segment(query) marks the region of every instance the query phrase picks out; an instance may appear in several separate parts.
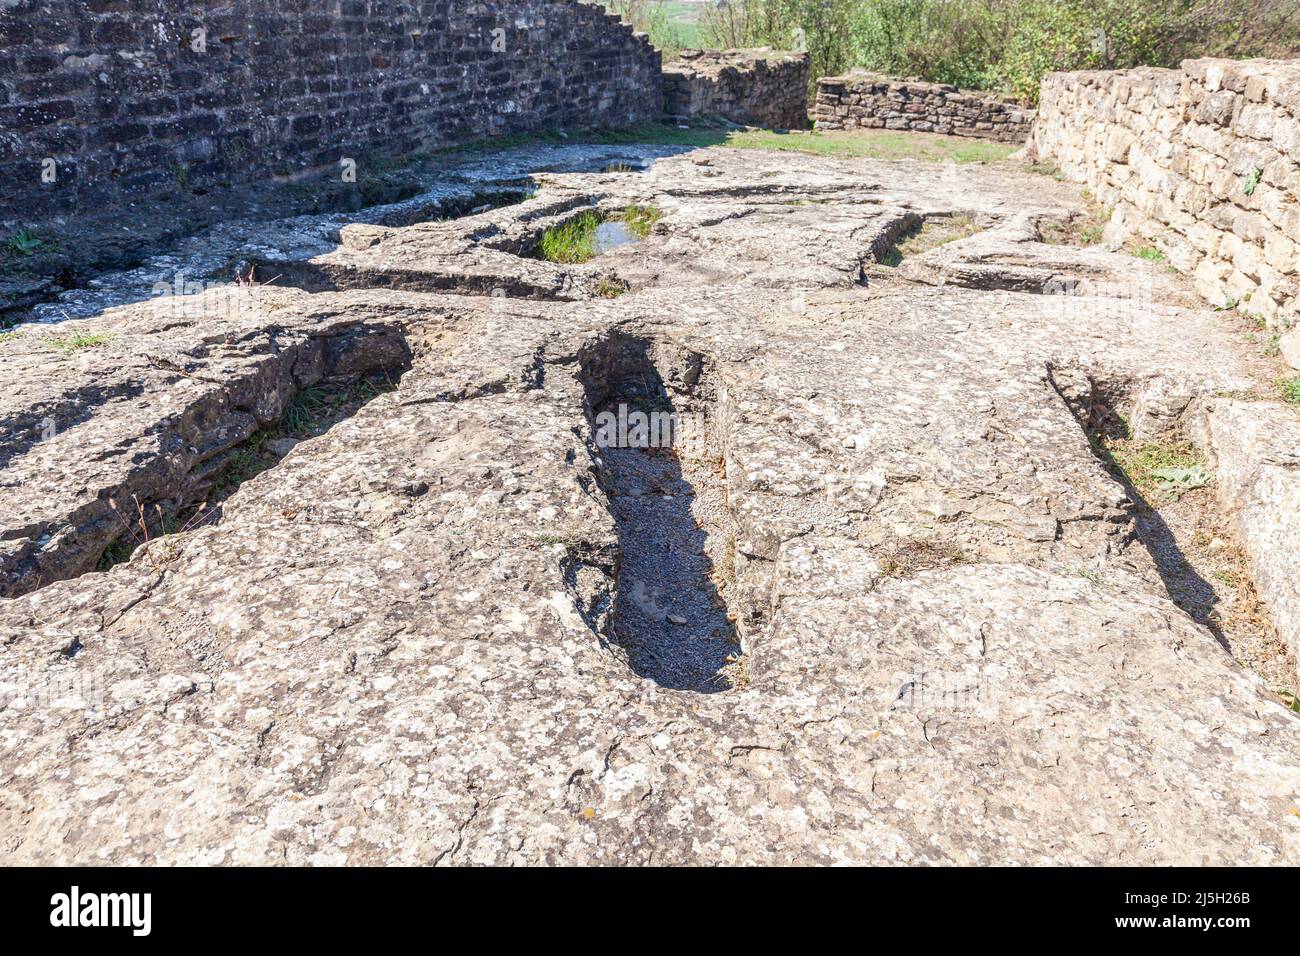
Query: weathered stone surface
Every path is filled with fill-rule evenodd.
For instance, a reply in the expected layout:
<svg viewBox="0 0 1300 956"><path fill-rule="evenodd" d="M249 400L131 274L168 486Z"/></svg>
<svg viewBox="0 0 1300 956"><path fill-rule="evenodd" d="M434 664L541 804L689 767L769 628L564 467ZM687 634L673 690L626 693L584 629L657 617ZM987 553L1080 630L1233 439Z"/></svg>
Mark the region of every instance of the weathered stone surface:
<svg viewBox="0 0 1300 956"><path fill-rule="evenodd" d="M410 354L397 324L360 306L344 314L312 311L298 315L284 308L292 296L279 290L226 288L200 296L168 296L148 308L130 309L93 321L93 334L110 338L94 355L74 356L56 348L60 340L45 327L26 325L4 343L5 370L13 383L0 403L5 435L0 501L7 533L0 547L0 596L9 597L94 568L107 543L121 536L137 510L134 500L179 502L201 496L213 473L233 449L260 428L280 419L293 395L331 376L351 376L407 366ZM76 336L88 320L60 325L59 336ZM89 430L96 452L81 457ZM111 436L101 431L107 422L114 423Z"/></svg>
<svg viewBox="0 0 1300 956"><path fill-rule="evenodd" d="M718 50L682 50L675 60L664 65L663 80L666 113L675 117L720 117L736 123L779 129L802 129L808 126L808 94L811 58L809 54L774 51L769 48Z"/></svg>
<svg viewBox="0 0 1300 956"><path fill-rule="evenodd" d="M1300 320L1300 269L1295 242L1300 226L1296 172L1300 167L1300 115L1281 92L1300 78L1300 60L1187 60L1179 70L1140 69L1126 72L1051 73L1042 84L1040 111L1025 156L1058 166L1068 178L1087 184L1101 202L1112 207L1124 233L1151 241L1168 253L1170 262L1181 272L1194 276L1199 293L1218 306L1235 306L1264 318L1274 330L1284 331Z"/></svg>
<svg viewBox="0 0 1300 956"><path fill-rule="evenodd" d="M1213 398L1195 413L1193 428L1203 446L1212 450L1220 495L1224 499L1250 555L1255 573L1256 585L1269 602L1280 634L1290 642L1292 649L1300 653L1300 547L1300 423L1294 413L1274 403L1250 402Z"/></svg>
<svg viewBox="0 0 1300 956"><path fill-rule="evenodd" d="M1300 327L1282 335L1279 339L1279 348L1282 356L1293 369L1300 370Z"/></svg>
<svg viewBox="0 0 1300 956"><path fill-rule="evenodd" d="M30 391L4 395L6 472L60 491L40 506L30 482L5 488L5 541L54 539L109 487L145 496L191 480L196 454L156 465L168 440L217 442L201 407L273 417L287 383L402 360L402 381L234 492L214 524L146 543L128 562L0 601L0 816L6 862L409 863L1293 863L1300 859L1300 722L1175 604L1134 528L1124 489L1095 458L1078 418L1098 392L1153 423L1251 383L1252 370L1214 316L1153 283L1153 301L1106 294L1103 283L1134 265L1126 255L1042 246L1034 224L1079 210L1071 187L1004 169L865 162L713 149L653 158L645 173L542 173L534 199L441 223L344 227L336 246L248 257L331 285L321 292L269 286L129 304L74 326L111 336L100 346L42 352L37 340L73 327L24 328L0 353ZM661 487L597 445L592 413L613 401L652 397L707 421L709 441L676 450L681 478ZM520 258L536 230L583 206L612 211L635 203L663 212L649 237L573 267ZM701 551L662 557L673 590L649 579L622 496L644 497L704 531ZM695 585L735 620L737 646L713 685L674 690L669 648L697 663L715 619L683 592L701 561L715 572ZM988 231L885 271L877 262L924 219L962 213ZM447 172L461 177L604 161L602 149L527 149ZM30 433L39 410L55 418L57 449ZM627 282L625 295L600 298L596 278ZM330 370L328 342L357 342ZM1263 463L1272 482L1295 482L1291 472ZM99 378L117 390L94 399L86 389ZM512 274L528 281L492 296ZM655 609L665 626L636 625Z"/></svg>

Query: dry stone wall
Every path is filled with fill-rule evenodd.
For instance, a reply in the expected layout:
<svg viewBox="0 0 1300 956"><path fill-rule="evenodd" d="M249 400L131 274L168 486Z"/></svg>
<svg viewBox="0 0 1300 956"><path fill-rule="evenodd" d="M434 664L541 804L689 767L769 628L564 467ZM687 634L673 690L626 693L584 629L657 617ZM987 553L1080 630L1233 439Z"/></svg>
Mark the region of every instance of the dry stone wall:
<svg viewBox="0 0 1300 956"><path fill-rule="evenodd" d="M1025 142L1033 120L1034 112L1020 108L1016 103L993 98L985 94L961 90L951 85L899 79L872 73L853 73L819 79L812 117L819 129L838 130L860 128L919 131L1013 142Z"/></svg>
<svg viewBox="0 0 1300 956"><path fill-rule="evenodd" d="M1031 157L1057 165L1067 178L1088 184L1101 202L1114 208L1110 240L1134 233L1156 243L1176 268L1193 276L1202 295L1218 305L1232 305L1264 317L1276 331L1293 327L1300 316L1300 83L1300 60L1282 61L1186 60L1178 70L1142 69L1126 72L1081 72L1052 74L1043 81L1039 118L1032 138Z"/></svg>
<svg viewBox="0 0 1300 956"><path fill-rule="evenodd" d="M810 75L810 56L806 53L791 53L762 48L731 50L684 50L676 61L664 66L665 112L678 117L717 116L739 123L781 129L802 129L808 125L808 91Z"/></svg>
<svg viewBox="0 0 1300 956"><path fill-rule="evenodd" d="M188 3L171 0L5 0L0 3L0 224L0 232L156 196L165 190L289 176L371 150L393 154L470 139L537 129L626 124L659 115L662 106L659 55L644 38L596 6L564 0L516 0L488 3L453 0L240 0Z"/></svg>

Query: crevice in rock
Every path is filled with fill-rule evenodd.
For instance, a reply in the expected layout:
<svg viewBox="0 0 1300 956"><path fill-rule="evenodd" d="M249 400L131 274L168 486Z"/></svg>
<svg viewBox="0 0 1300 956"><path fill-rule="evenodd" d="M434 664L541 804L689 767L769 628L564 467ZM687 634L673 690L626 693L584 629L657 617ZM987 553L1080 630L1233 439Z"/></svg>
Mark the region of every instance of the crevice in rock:
<svg viewBox="0 0 1300 956"><path fill-rule="evenodd" d="M711 424L714 397L706 363L700 354L678 346L616 332L584 348L578 356L590 431L589 443L599 482L616 525L619 550L616 590L609 638L633 672L666 688L708 693L745 685L745 663L727 598L734 557L727 549L731 520L727 509L724 465Z"/></svg>
<svg viewBox="0 0 1300 956"><path fill-rule="evenodd" d="M355 266L304 261L268 263L258 267L258 275L274 275L265 284L294 287L310 293L343 291L359 289L388 289L412 292L427 292L551 301L570 301L581 297L564 283L549 278L537 282L526 275L513 275L504 271L476 273L438 272L427 269L416 270L363 268Z"/></svg>
<svg viewBox="0 0 1300 956"><path fill-rule="evenodd" d="M1248 562L1220 502L1210 472L1202 465L1201 454L1176 425L1161 435L1136 436L1129 420L1136 403L1131 383L1105 380L1068 370L1048 368L1048 380L1069 407L1087 437L1094 456L1123 487L1128 499L1127 512L1133 535L1149 555L1171 600L1195 622L1205 627L1234 658L1279 685L1295 672L1295 663L1258 598ZM1095 572L1081 569L1085 577Z"/></svg>
<svg viewBox="0 0 1300 956"><path fill-rule="evenodd" d="M144 545L157 546L164 558L175 544L175 536L220 523L226 501L236 494L245 482L275 468L301 441L319 437L381 395L397 388L404 370L400 365L349 378L326 378L300 391L291 399L279 421L258 429L251 437L208 460L190 472L185 495L163 499L146 506L136 498L124 509L121 502L113 502L121 533L106 548L95 568L100 572L127 561Z"/></svg>
<svg viewBox="0 0 1300 956"><path fill-rule="evenodd" d="M158 452L137 462L126 478L68 514L8 535L0 561L0 598L13 598L95 570L105 570L130 558L145 543L155 559L166 546L162 539L218 521L222 504L243 481L274 466L290 449L289 439L304 438L347 417L390 386L395 386L412 359L403 330L393 325L358 325L306 337L292 344L272 343L264 361L250 374L207 391L187 407L158 422L153 429Z"/></svg>
<svg viewBox="0 0 1300 956"><path fill-rule="evenodd" d="M886 228L876 236L866 254L859 262L859 282L864 285L869 284L870 276L888 277L902 260L902 256L898 251L898 246L909 237L917 234L923 227L925 220L921 215L909 211L888 222Z"/></svg>
<svg viewBox="0 0 1300 956"><path fill-rule="evenodd" d="M487 204L490 208L524 201L532 191L532 181L526 177L494 183L491 188L466 185L464 193L411 204L436 181L424 166L403 169L383 161L366 165L359 182L345 183L336 176L314 176L290 182L280 176L260 185L206 189L178 188L174 194L163 193L137 229L125 234L117 217L93 215L79 223L79 242L52 246L54 250L0 265L0 329L33 319L32 309L58 300L64 293L90 289L97 279L142 267L154 256L173 254L177 247L200 233L245 217L250 233L258 223L312 216L347 216L356 222L396 227L424 221L460 218ZM213 278L226 278L230 270L223 270Z"/></svg>
<svg viewBox="0 0 1300 956"><path fill-rule="evenodd" d="M535 189L530 180L511 185L499 184L499 188L476 190L465 195L446 196L411 208L398 208L370 219L371 224L391 228L407 227L424 222L442 222L451 221L522 203L534 194Z"/></svg>
<svg viewBox="0 0 1300 956"><path fill-rule="evenodd" d="M306 260L261 260L239 264L262 284L297 288L312 293L367 289L382 289L562 301L578 298L553 276L531 276L489 267L482 270L451 268L438 272L436 263L448 260L448 255L436 255L419 268L405 269L399 260L368 262L335 261L328 257ZM508 185L440 199L414 208L398 209L367 224L379 228L372 239L363 234L360 242L379 242L384 228L405 228L425 223L446 222L522 203L536 195L528 179L515 186ZM472 238L495 250L517 253L518 240L497 236L499 226L489 223ZM576 197L560 204L561 208L587 202L586 197ZM343 244L342 234L335 239Z"/></svg>

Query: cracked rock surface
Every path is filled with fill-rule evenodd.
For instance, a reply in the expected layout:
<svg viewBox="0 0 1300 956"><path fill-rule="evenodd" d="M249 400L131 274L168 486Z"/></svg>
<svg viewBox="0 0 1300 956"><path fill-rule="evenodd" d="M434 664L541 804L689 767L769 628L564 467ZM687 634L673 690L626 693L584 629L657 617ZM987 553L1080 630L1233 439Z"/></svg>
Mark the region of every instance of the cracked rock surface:
<svg viewBox="0 0 1300 956"><path fill-rule="evenodd" d="M1256 385L1234 339L1154 265L1120 254L1044 244L1035 224L1076 214L1083 203L1070 187L1008 168L836 160L793 154L565 146L479 158L447 175L488 190L532 176L531 199L442 221L335 224L337 241L242 248L226 229L208 240L275 284L142 299L139 275L104 282L87 318L25 327L4 343L0 504L0 861L14 863L601 863L1294 863L1300 860L1300 720L1176 604L1137 531L1125 490L1094 455L1085 426L1091 404L1108 402L1145 435L1181 430L1208 447L1248 552L1255 536L1260 590L1287 639L1296 642L1296 464L1275 440L1288 408L1224 398ZM281 418L304 388L399 369L400 382L242 484L204 527L152 538L105 573L94 568L122 529L108 502L193 499L218 462ZM610 216L634 204L662 213L648 237L571 267L530 257L540 231L588 207ZM620 403L700 421L708 440L690 447L606 448L596 415ZM884 271L875 264L926 218L969 215L980 231ZM642 172L601 172L628 156L647 161ZM99 337L82 349L51 344L73 335ZM611 278L629 291L601 297Z"/></svg>

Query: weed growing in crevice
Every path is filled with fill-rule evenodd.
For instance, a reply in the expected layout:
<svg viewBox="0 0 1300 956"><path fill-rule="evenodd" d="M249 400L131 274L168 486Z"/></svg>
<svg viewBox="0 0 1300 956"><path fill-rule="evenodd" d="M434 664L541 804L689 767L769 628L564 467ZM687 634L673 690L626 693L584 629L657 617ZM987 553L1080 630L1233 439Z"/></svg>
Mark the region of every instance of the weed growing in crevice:
<svg viewBox="0 0 1300 956"><path fill-rule="evenodd" d="M579 264L594 258L596 230L603 218L595 210L588 210L565 222L549 228L542 233L538 245L538 255L544 260L560 264Z"/></svg>
<svg viewBox="0 0 1300 956"><path fill-rule="evenodd" d="M602 276L597 281L595 288L595 293L598 297L610 299L619 297L629 291L629 287L626 282L616 277Z"/></svg>
<svg viewBox="0 0 1300 956"><path fill-rule="evenodd" d="M1055 220L1039 223L1039 231L1043 242L1050 244L1083 247L1097 245L1102 241L1106 224L1110 218L1112 210L1093 202L1088 205L1085 211L1074 215L1064 222Z"/></svg>
<svg viewBox="0 0 1300 956"><path fill-rule="evenodd" d="M380 373L341 384L320 384L306 389L293 398L278 424L258 430L250 438L203 465L207 476L176 499L145 503L133 495L130 508L122 509L115 500L108 501L118 526L96 565L101 572L129 560L142 547L149 546L149 558L157 568L167 565L179 555L181 535L219 521L226 501L249 480L274 468L299 440L319 436L373 399L397 386L388 373Z"/></svg>
<svg viewBox="0 0 1300 956"><path fill-rule="evenodd" d="M1213 481L1213 475L1206 469L1204 459L1189 441L1143 441L1124 437L1094 440L1094 448L1099 448L1103 456L1122 477L1146 497L1179 497L1188 491L1207 486Z"/></svg>
<svg viewBox="0 0 1300 956"><path fill-rule="evenodd" d="M1300 405L1300 376L1284 378L1278 380L1276 384L1282 400L1289 404L1296 405Z"/></svg>
<svg viewBox="0 0 1300 956"><path fill-rule="evenodd" d="M57 240L43 239L30 230L22 229L10 237L4 242L3 251L10 256L31 256L44 253L51 253L59 251L60 245Z"/></svg>
<svg viewBox="0 0 1300 956"><path fill-rule="evenodd" d="M921 571L971 563L972 558L954 543L907 539L893 543L884 550L880 558L881 574L887 577L907 578Z"/></svg>
<svg viewBox="0 0 1300 956"><path fill-rule="evenodd" d="M646 238L663 215L657 207L633 205L624 210L620 217L630 233L640 239Z"/></svg>

